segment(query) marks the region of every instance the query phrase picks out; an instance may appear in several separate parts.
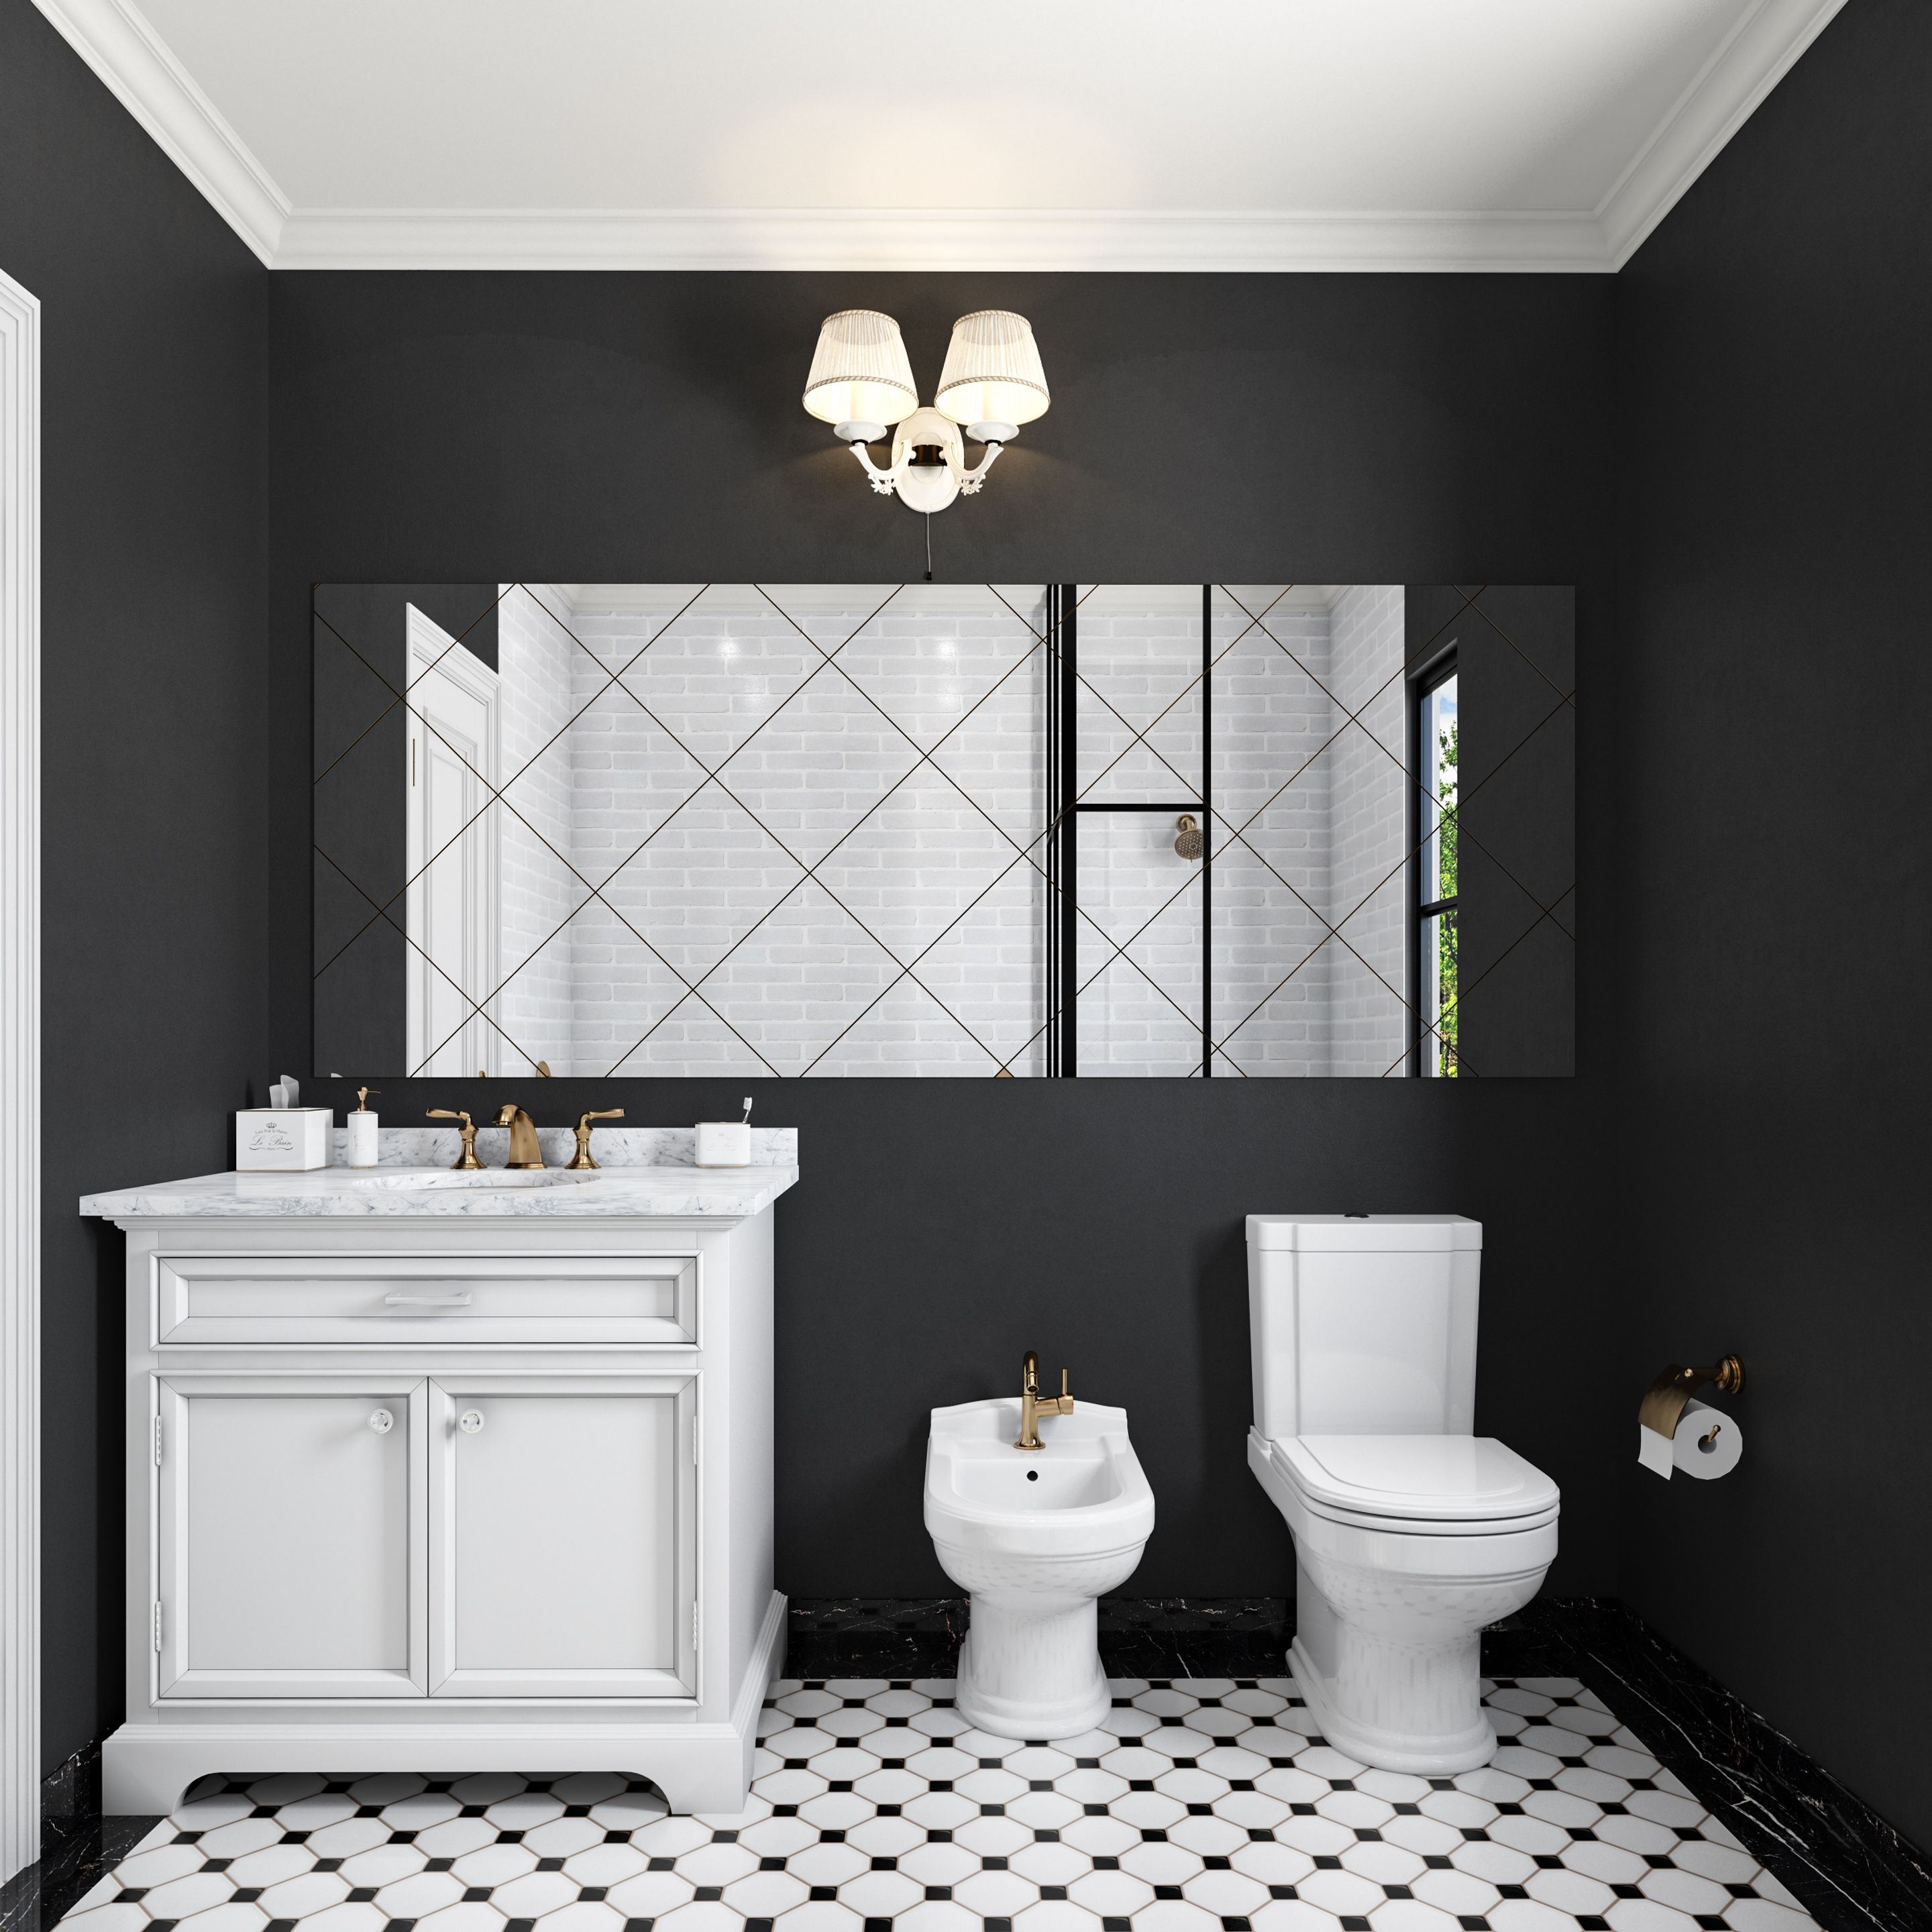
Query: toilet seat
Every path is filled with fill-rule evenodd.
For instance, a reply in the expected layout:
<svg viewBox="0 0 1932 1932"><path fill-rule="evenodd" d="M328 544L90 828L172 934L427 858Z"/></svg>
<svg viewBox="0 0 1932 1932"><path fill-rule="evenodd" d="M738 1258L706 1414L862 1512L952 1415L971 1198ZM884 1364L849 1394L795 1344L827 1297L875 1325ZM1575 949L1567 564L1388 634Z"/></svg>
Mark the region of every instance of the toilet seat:
<svg viewBox="0 0 1932 1932"><path fill-rule="evenodd" d="M1498 1439L1462 1435L1299 1436L1268 1443L1270 1458L1310 1513L1336 1523L1387 1532L1431 1536L1494 1535L1528 1531L1555 1521L1560 1511L1560 1491L1549 1478Z"/></svg>

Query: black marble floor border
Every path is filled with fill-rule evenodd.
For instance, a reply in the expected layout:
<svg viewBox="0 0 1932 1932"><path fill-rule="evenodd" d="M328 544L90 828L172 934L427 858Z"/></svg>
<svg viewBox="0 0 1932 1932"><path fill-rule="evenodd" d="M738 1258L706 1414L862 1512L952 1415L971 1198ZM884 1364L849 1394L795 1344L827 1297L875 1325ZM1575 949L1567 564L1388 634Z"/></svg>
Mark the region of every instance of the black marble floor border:
<svg viewBox="0 0 1932 1932"><path fill-rule="evenodd" d="M76 1754L41 1781L42 1857L0 1888L0 1932L35 1932L55 1925L92 1887L161 1820L154 1816L103 1816L100 1811L100 1748L98 1743Z"/></svg>

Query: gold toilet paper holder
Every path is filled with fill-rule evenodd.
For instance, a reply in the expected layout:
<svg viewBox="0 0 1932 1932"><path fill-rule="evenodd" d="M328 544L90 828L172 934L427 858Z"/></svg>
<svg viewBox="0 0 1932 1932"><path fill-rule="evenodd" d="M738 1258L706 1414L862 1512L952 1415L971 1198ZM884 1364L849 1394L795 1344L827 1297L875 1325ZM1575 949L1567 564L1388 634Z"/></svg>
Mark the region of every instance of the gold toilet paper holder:
<svg viewBox="0 0 1932 1932"><path fill-rule="evenodd" d="M1668 1440L1672 1438L1687 1402L1697 1388L1708 1383L1726 1394L1736 1394L1744 1385L1744 1367L1739 1357L1726 1354L1710 1368L1685 1367L1673 1364L1660 1370L1640 1404L1640 1424Z"/></svg>

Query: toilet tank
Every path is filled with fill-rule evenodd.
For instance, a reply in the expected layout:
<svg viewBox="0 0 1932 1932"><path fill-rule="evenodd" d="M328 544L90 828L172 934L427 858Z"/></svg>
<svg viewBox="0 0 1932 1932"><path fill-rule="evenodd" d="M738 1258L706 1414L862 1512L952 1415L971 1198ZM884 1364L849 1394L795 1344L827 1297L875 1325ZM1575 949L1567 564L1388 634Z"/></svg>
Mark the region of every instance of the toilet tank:
<svg viewBox="0 0 1932 1932"><path fill-rule="evenodd" d="M1266 1438L1325 1434L1466 1434L1473 1432L1481 1225L1457 1216L1251 1215L1246 1219L1255 1426Z"/></svg>

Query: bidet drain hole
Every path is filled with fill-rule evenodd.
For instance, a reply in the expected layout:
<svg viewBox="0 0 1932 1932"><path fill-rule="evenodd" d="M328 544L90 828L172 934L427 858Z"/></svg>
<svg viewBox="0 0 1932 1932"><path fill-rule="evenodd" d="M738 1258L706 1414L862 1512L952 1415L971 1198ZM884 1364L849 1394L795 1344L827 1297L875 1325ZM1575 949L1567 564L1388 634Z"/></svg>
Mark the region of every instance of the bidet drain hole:
<svg viewBox="0 0 1932 1932"><path fill-rule="evenodd" d="M1036 1470L1027 1472L1027 1479L1030 1481L1037 1481L1039 1478L1039 1474Z"/></svg>

